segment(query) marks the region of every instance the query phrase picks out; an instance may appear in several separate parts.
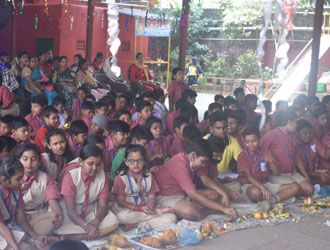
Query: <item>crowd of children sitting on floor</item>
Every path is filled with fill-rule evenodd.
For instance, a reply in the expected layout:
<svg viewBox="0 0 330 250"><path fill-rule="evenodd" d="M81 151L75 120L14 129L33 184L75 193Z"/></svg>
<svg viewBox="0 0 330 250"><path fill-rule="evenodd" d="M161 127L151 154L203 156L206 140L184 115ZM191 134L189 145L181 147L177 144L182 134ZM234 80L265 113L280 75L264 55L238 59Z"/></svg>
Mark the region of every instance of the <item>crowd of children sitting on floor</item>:
<svg viewBox="0 0 330 250"><path fill-rule="evenodd" d="M31 113L24 117L9 115L0 117L0 249L42 249L51 241L58 239L85 240L96 239L113 231L121 224L125 230L148 223L155 229L176 223L177 219L200 220L210 214L225 213L236 219L239 215L230 203L239 201L257 202L259 207L266 210L276 202L293 203L296 197L313 195L313 184L330 185L330 137L329 132L330 96L325 96L320 103L318 98L299 95L289 108L287 101L278 101L274 113L270 101L263 101L267 111L265 123L260 130L261 115L256 112L258 100L254 94L245 95L243 88L237 88L234 92L235 97L216 95L214 101L209 105L202 121L198 121L198 110L194 105L198 94L183 83L183 70L177 67L173 71L173 81L168 89L169 111L165 105L165 93L161 88L134 98L128 94L122 94L111 91L97 102L88 95L89 91L83 87L78 89L77 99L73 101L72 112L64 112L65 100L61 97L53 98L51 107L45 94L36 94L31 100Z"/></svg>

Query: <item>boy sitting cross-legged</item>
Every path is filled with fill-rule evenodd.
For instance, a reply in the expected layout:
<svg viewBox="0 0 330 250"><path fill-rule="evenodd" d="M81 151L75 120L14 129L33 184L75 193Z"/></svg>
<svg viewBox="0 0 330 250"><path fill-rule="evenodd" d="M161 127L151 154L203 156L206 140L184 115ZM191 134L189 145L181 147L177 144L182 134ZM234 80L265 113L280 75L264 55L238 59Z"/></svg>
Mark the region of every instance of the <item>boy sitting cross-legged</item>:
<svg viewBox="0 0 330 250"><path fill-rule="evenodd" d="M238 158L238 165L239 181L242 186L242 193L245 200L254 202L258 202L258 206L264 210L268 210L272 204L294 197L300 189L297 183L279 184L269 183L268 178L270 171L273 175L278 176L280 171L274 161L272 156L268 155L264 152L263 152L259 146L260 133L258 129L254 127L247 127L243 133L246 150L242 151ZM288 201L294 202L294 198Z"/></svg>

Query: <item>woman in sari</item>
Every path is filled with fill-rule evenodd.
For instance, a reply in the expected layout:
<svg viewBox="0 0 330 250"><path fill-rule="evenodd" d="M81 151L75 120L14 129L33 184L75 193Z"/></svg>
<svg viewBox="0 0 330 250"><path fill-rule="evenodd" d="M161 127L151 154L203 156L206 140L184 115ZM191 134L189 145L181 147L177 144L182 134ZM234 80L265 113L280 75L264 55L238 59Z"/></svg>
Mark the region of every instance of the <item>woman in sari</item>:
<svg viewBox="0 0 330 250"><path fill-rule="evenodd" d="M65 107L69 110L71 110L73 102L76 96L77 89L76 78L75 74L68 66L68 59L66 56L62 56L60 59L58 68L55 72L53 76L53 82L55 85L56 90L60 96L62 96L66 101L66 105Z"/></svg>
<svg viewBox="0 0 330 250"><path fill-rule="evenodd" d="M18 82L19 83L21 83L21 73L24 67L27 66L28 60L28 56L27 52L22 50L18 52L17 61L17 62L11 69L13 74Z"/></svg>
<svg viewBox="0 0 330 250"><path fill-rule="evenodd" d="M153 91L153 87L150 86L155 86L153 79L154 79L148 67L149 66L144 65L144 56L142 52L138 52L136 55L136 59L134 63L130 66L129 73L129 77L131 84L131 89L132 91L135 95L140 94L145 90L149 91Z"/></svg>
<svg viewBox="0 0 330 250"><path fill-rule="evenodd" d="M42 94L42 93L46 95L48 99L48 105L52 105L52 101L55 96L57 95L55 91L53 91L52 85L49 85L49 79L43 75L42 71L37 66L37 57L35 56L30 56L28 60L28 66L24 67L21 74L22 76L21 83L26 91L26 96L31 98L38 94ZM42 83L44 83L47 85L42 85Z"/></svg>
<svg viewBox="0 0 330 250"><path fill-rule="evenodd" d="M89 69L89 64L87 59L81 59L78 64L78 71L76 77L79 87L82 86L88 87L90 89L90 93L95 96L96 99L98 100L105 96L109 91L104 89L99 88L90 72L89 73L88 67Z"/></svg>

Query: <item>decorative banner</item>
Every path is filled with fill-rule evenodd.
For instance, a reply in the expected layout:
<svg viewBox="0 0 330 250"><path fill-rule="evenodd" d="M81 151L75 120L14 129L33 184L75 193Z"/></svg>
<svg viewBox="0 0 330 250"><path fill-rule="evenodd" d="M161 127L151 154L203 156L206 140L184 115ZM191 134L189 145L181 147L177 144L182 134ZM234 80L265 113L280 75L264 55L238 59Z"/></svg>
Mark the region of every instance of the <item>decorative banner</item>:
<svg viewBox="0 0 330 250"><path fill-rule="evenodd" d="M103 30L104 27L104 14L102 14L101 21L101 26Z"/></svg>
<svg viewBox="0 0 330 250"><path fill-rule="evenodd" d="M162 37L167 37L171 36L171 27L169 22L168 19L164 19L163 21L158 18L148 18L146 24L144 18L139 17L141 18L136 17L135 20L135 35L137 36L141 36Z"/></svg>
<svg viewBox="0 0 330 250"><path fill-rule="evenodd" d="M118 6L115 0L107 0L108 7L107 11L108 17L108 32L109 38L107 41L108 46L109 44L111 54L113 55L111 62L112 63L111 70L118 78L121 74L121 70L117 65L117 58L116 56L119 48L121 44L119 37L118 39L119 29L119 17Z"/></svg>
<svg viewBox="0 0 330 250"><path fill-rule="evenodd" d="M38 26L38 18L36 13L35 15L35 20L34 25L34 29L37 30Z"/></svg>
<svg viewBox="0 0 330 250"><path fill-rule="evenodd" d="M71 16L70 25L70 30L74 29L73 28L74 16Z"/></svg>

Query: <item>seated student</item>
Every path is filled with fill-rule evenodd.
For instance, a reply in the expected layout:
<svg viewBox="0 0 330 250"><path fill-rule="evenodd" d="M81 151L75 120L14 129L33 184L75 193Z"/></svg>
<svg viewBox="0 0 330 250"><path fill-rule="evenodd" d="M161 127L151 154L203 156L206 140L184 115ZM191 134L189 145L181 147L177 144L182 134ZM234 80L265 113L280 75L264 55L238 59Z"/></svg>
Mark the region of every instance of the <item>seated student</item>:
<svg viewBox="0 0 330 250"><path fill-rule="evenodd" d="M138 119L135 121L133 123L131 127L132 128L138 125L144 126L146 125L146 121L152 116L152 110L153 108L151 103L147 101L143 101L138 105L137 110Z"/></svg>
<svg viewBox="0 0 330 250"><path fill-rule="evenodd" d="M169 108L170 113L171 112L175 110L175 104L182 96L182 94L184 90L189 88L188 84L183 82L184 78L184 74L183 69L177 67L172 70L172 81L169 87L168 88Z"/></svg>
<svg viewBox="0 0 330 250"><path fill-rule="evenodd" d="M328 123L328 127L330 127L330 95L325 95L322 99L322 103L324 104L327 111L327 117Z"/></svg>
<svg viewBox="0 0 330 250"><path fill-rule="evenodd" d="M147 120L146 127L149 130L153 137L153 139L149 141L149 142L146 147L146 150L148 154L149 163L150 167L150 171L153 175L157 171L160 166L169 159L170 152L170 146L168 142L168 141L163 138L163 129L161 120L155 117L151 117Z"/></svg>
<svg viewBox="0 0 330 250"><path fill-rule="evenodd" d="M64 109L66 102L65 98L58 96L53 99L53 101L52 106L58 111L59 121L60 128L61 127L62 127L68 122L65 116Z"/></svg>
<svg viewBox="0 0 330 250"><path fill-rule="evenodd" d="M288 107L288 102L283 100L280 100L276 102L276 108L275 112L271 115L272 121L272 127L273 129L276 128L276 119L279 112L282 111L286 110Z"/></svg>
<svg viewBox="0 0 330 250"><path fill-rule="evenodd" d="M224 99L225 99L223 95L215 95L214 98L214 102L219 103L223 108L224 104Z"/></svg>
<svg viewBox="0 0 330 250"><path fill-rule="evenodd" d="M73 114L72 118L75 119L80 119L81 114L81 110L82 104L85 100L86 102L86 97L88 93L88 89L84 87L79 87L77 91L77 95L78 99L76 99L73 101L72 110Z"/></svg>
<svg viewBox="0 0 330 250"><path fill-rule="evenodd" d="M266 119L262 128L261 129L261 133L260 131L261 137L269 131L272 130L272 116L268 115L267 114ZM258 128L260 127L261 119L262 119L262 115L260 115L262 114L258 115L256 119L255 124L254 126Z"/></svg>
<svg viewBox="0 0 330 250"><path fill-rule="evenodd" d="M329 132L327 116L327 112L325 108L316 108L313 112L313 118L311 118L307 117L306 120L310 122L312 126L312 134L317 140L321 141Z"/></svg>
<svg viewBox="0 0 330 250"><path fill-rule="evenodd" d="M165 131L166 127L166 117L169 113L169 112L165 104L165 101L166 97L163 89L159 88L153 91L153 96L155 101L154 110L161 115L162 124Z"/></svg>
<svg viewBox="0 0 330 250"><path fill-rule="evenodd" d="M227 192L232 192L224 186L218 179L218 173L216 165L221 160L223 152L226 146L225 142L221 138L213 137L209 137L208 141L213 153L213 157L208 162L205 167L199 168L195 173L194 183L197 189L201 189L206 188L210 189L214 191L221 197L221 201L222 205L226 207L230 206L230 197Z"/></svg>
<svg viewBox="0 0 330 250"><path fill-rule="evenodd" d="M197 94L194 90L190 89L186 89L182 92L182 96L181 98L186 101L192 105L194 105L196 102Z"/></svg>
<svg viewBox="0 0 330 250"><path fill-rule="evenodd" d="M182 116L186 118L190 124L197 125L198 123L198 111L194 105L188 104L189 105L184 105L180 110L180 116Z"/></svg>
<svg viewBox="0 0 330 250"><path fill-rule="evenodd" d="M186 105L188 105L190 104L186 101L182 99L180 99L176 102L175 109L175 110L171 112L167 115L165 119L166 121L166 126L168 133L173 134L175 133L174 128L174 122L175 118L179 116L181 108Z"/></svg>
<svg viewBox="0 0 330 250"><path fill-rule="evenodd" d="M306 112L305 117L313 117L313 112L314 106L315 104L320 102L318 97L314 96L308 96L306 100Z"/></svg>
<svg viewBox="0 0 330 250"><path fill-rule="evenodd" d="M307 106L307 96L304 94L299 94L293 101L292 107L293 106L297 106L301 107L305 110ZM287 105L286 109L288 107Z"/></svg>
<svg viewBox="0 0 330 250"><path fill-rule="evenodd" d="M95 103L94 108L95 115L102 115L106 117L108 113L107 105L103 102L101 101L99 101Z"/></svg>
<svg viewBox="0 0 330 250"><path fill-rule="evenodd" d="M13 121L11 124L11 126L12 138L15 139L18 145L19 146L25 143L30 142L29 137L29 125L27 121L24 118L20 117L14 117Z"/></svg>
<svg viewBox="0 0 330 250"><path fill-rule="evenodd" d="M254 127L248 127L243 131L244 140L246 147L239 156L237 162L238 166L239 180L242 186L242 192L243 196L246 201L258 202L258 207L264 210L269 210L271 204L286 200L289 202L294 202L294 197L300 189L297 183L282 184L280 183L275 184L268 181L268 177L270 172L277 177L280 173L280 170L274 162L274 160L272 156L265 152L259 147L260 133L258 129Z"/></svg>
<svg viewBox="0 0 330 250"><path fill-rule="evenodd" d="M170 148L170 153L172 158L176 154L184 152L184 149L194 140L202 137L202 135L200 131L195 125L191 124L188 124L184 126L183 131L182 129L182 135L176 136ZM181 132L178 132L178 134L181 133Z"/></svg>
<svg viewBox="0 0 330 250"><path fill-rule="evenodd" d="M48 101L47 97L43 94L38 94L31 99L31 113L26 116L25 118L29 124L29 127L30 137L33 138L35 137L38 131L42 126L42 112L45 107L47 107Z"/></svg>
<svg viewBox="0 0 330 250"><path fill-rule="evenodd" d="M258 100L257 96L252 94L249 94L245 96L244 101L244 105L243 109L245 110L246 114L246 121L248 125L253 126L254 126L256 117L258 116L258 113L255 112L256 107L257 109L257 104Z"/></svg>
<svg viewBox="0 0 330 250"><path fill-rule="evenodd" d="M48 175L52 177L56 181L58 181L59 176L64 166L74 159L73 153L70 150L63 130L55 128L48 131L46 135L46 149L42 156L41 160L46 171Z"/></svg>
<svg viewBox="0 0 330 250"><path fill-rule="evenodd" d="M224 173L228 171L230 163L233 158L236 162L237 161L238 155L241 153L242 149L238 141L233 137L228 134L227 117L221 112L217 112L213 114L212 114L210 118L210 131L211 133L205 136L204 139L208 139L208 138L213 136L218 137L223 139L227 145L223 154L222 160L218 165L217 163L217 168L219 173Z"/></svg>
<svg viewBox="0 0 330 250"><path fill-rule="evenodd" d="M236 99L237 103L237 109L243 108L244 104L245 96L244 88L243 87L239 87L234 90L235 101Z"/></svg>
<svg viewBox="0 0 330 250"><path fill-rule="evenodd" d="M269 100L263 100L262 103L264 105L266 112L266 114L270 114L272 111L272 102Z"/></svg>
<svg viewBox="0 0 330 250"><path fill-rule="evenodd" d="M118 120L113 120L108 123L108 127L109 133L105 140L104 164L105 173L109 174L111 171L112 164L115 158L118 153L127 143L128 135L130 130L129 126L126 122Z"/></svg>
<svg viewBox="0 0 330 250"><path fill-rule="evenodd" d="M233 111L236 111L237 109L237 100L232 97L233 96L227 96L224 100L224 111L228 110L229 109Z"/></svg>
<svg viewBox="0 0 330 250"><path fill-rule="evenodd" d="M287 110L279 112L277 119L278 126L277 128L266 133L261 139L260 145L266 153L273 156L279 167L280 171L280 175L278 176L270 174L269 179L271 183L277 184L298 183L300 189L297 196L303 195L306 196L313 194L313 186L307 173L301 158L298 154L298 147L297 142L293 134L296 129L296 115L292 109L288 108ZM296 172L298 168L300 173Z"/></svg>
<svg viewBox="0 0 330 250"><path fill-rule="evenodd" d="M135 144L142 145L145 149L149 142L152 137L150 131L146 128L142 126L136 126L130 131L128 144ZM117 174L117 169L121 166L124 161L125 151L126 153L126 147L125 147L121 150L120 150L114 159L111 170L111 179L114 180Z"/></svg>
<svg viewBox="0 0 330 250"><path fill-rule="evenodd" d="M80 241L68 240L61 240L51 244L46 250L89 250L89 249L84 243Z"/></svg>
<svg viewBox="0 0 330 250"><path fill-rule="evenodd" d="M70 170L64 177L62 182L61 193L64 198L65 209L64 214L64 219L62 225L54 232L68 239L83 240L89 240L96 239L108 234L113 231L118 227L118 220L114 214L108 210L108 200L110 193L108 179L105 174L103 167L103 151L95 145L91 144L84 146L80 154L79 163L80 167Z"/></svg>
<svg viewBox="0 0 330 250"><path fill-rule="evenodd" d="M203 119L205 120L209 119L209 117L212 113L220 111L222 111L223 107L218 103L214 102L215 103L210 103L208 107L208 111L207 109L204 113L204 115Z"/></svg>
<svg viewBox="0 0 330 250"><path fill-rule="evenodd" d="M24 175L23 179L24 181L21 187L21 192L23 196L24 204L24 211L27 216L27 219L36 233L40 235L45 234L50 234L53 230L61 225L63 220L63 214L58 202L60 195L58 188L53 178L41 171L40 162L41 157L40 150L36 144L28 143L21 146L16 153L16 156L24 167Z"/></svg>
<svg viewBox="0 0 330 250"><path fill-rule="evenodd" d="M67 138L67 141L69 145L69 147L73 154L75 159L76 158L79 157L82 147L87 137L88 133L88 128L86 124L81 120L74 120L76 121L72 121L70 125L70 134Z"/></svg>
<svg viewBox="0 0 330 250"><path fill-rule="evenodd" d="M87 126L89 130L89 133L92 133L91 124L92 117L94 108L92 103L87 101L82 102L81 111L80 119L84 121Z"/></svg>
<svg viewBox="0 0 330 250"><path fill-rule="evenodd" d="M106 104L107 106L107 113L106 118L107 116L107 121L113 120L112 119L111 117L115 111L115 98L113 98L109 96L104 96L106 97L103 97L100 101ZM112 93L111 90L110 93Z"/></svg>
<svg viewBox="0 0 330 250"><path fill-rule="evenodd" d="M85 100L86 101L90 102L94 105L96 103L96 99L94 95L92 94L87 94Z"/></svg>
<svg viewBox="0 0 330 250"><path fill-rule="evenodd" d="M125 110L118 110L116 113L115 120L119 120L124 121L131 127L133 122L132 121L132 117L130 112Z"/></svg>
<svg viewBox="0 0 330 250"><path fill-rule="evenodd" d="M2 197L0 200L0 249L12 249L16 250L21 249L26 249L26 247L32 247L29 244L33 245L34 249L40 250L47 247L46 243L48 239L46 236L37 234L25 217L23 196L20 189L23 182L24 170L23 166L16 158L10 157L5 157L0 164L0 193ZM23 231L17 229L11 225L13 223L20 227Z"/></svg>
<svg viewBox="0 0 330 250"><path fill-rule="evenodd" d="M180 148L182 147L182 151L178 151L177 153L179 152L183 152L185 146L183 146L183 140L182 134L184 127L188 125L188 121L185 117L181 116L179 116L175 118L174 123L174 128L175 132L174 137L171 143L170 153L172 157L173 156L172 153L173 148ZM182 146L180 146L181 144ZM176 151L175 149L174 151Z"/></svg>
<svg viewBox="0 0 330 250"><path fill-rule="evenodd" d="M1 118L0 125L0 136L10 136L11 134L11 123L13 122L14 118L14 116L10 115L5 115L5 116Z"/></svg>
<svg viewBox="0 0 330 250"><path fill-rule="evenodd" d="M129 105L131 102L131 100L129 96L125 94L121 94L119 95L118 95L116 99L116 103L115 105L116 111L121 110L128 110ZM115 111L113 114L113 118L116 114L116 113Z"/></svg>
<svg viewBox="0 0 330 250"><path fill-rule="evenodd" d="M7 146L6 140L3 139L3 137L8 137L6 136L0 136L0 161L5 157L10 155L8 151Z"/></svg>
<svg viewBox="0 0 330 250"><path fill-rule="evenodd" d="M325 164L323 162L329 162L330 158L330 149L329 144L325 146L320 143L316 138L312 136L312 125L306 120L302 119L297 121L296 135L297 135L299 145L298 148L298 153L303 162L305 168L307 172L311 179L312 183L315 183L323 185L330 185L330 171L325 169L326 170L320 170L319 167Z"/></svg>
<svg viewBox="0 0 330 250"><path fill-rule="evenodd" d="M46 140L46 135L49 130L58 127L59 118L58 117L58 112L54 107L51 106L45 107L42 112L42 117L43 125L38 131L35 138L35 144L38 145L42 153L45 152L45 147L47 143Z"/></svg>
<svg viewBox="0 0 330 250"><path fill-rule="evenodd" d="M91 121L91 129L90 133L92 134L96 134L102 136L107 136L106 125L107 121L105 116L103 115L95 115Z"/></svg>
<svg viewBox="0 0 330 250"><path fill-rule="evenodd" d="M155 229L168 226L176 222L176 214L170 213L174 209L164 208L157 208L156 193L159 192L159 188L155 179L149 171L149 169L146 151L142 145L129 144L126 149L124 162L117 171L119 173L115 178L112 193L115 194L119 207L115 209L115 213L118 218L120 224L126 224L124 231L131 227L129 225L138 224L138 227L142 227L147 223L153 228Z"/></svg>
<svg viewBox="0 0 330 250"><path fill-rule="evenodd" d="M227 110L226 114L227 118L228 130L228 134L233 137L236 138L240 145L243 150L245 148L243 135L240 132L240 127L243 125L241 117L236 113L238 112L228 112Z"/></svg>
<svg viewBox="0 0 330 250"><path fill-rule="evenodd" d="M207 161L212 158L212 151L206 140L202 139L198 139L190 144L186 149L184 153L180 153L171 158L168 162L161 166L155 175L160 190L157 194L158 198L157 199L161 207L173 207L176 215L180 218L195 221L201 220L209 214L220 213L226 213L237 219L237 213L234 208L225 207L218 203L219 195L212 190L207 189L197 190L193 182L195 173L197 169L205 166Z"/></svg>
<svg viewBox="0 0 330 250"><path fill-rule="evenodd" d="M103 152L105 148L105 144L104 139L102 136L95 134L89 134L85 142L86 146L88 144L93 144L97 146L98 146Z"/></svg>
<svg viewBox="0 0 330 250"><path fill-rule="evenodd" d="M5 157L6 156L14 156L15 153L18 146L16 140L9 136L0 136L0 140L4 141L5 143L6 144L2 146L2 149L0 154L1 158Z"/></svg>

